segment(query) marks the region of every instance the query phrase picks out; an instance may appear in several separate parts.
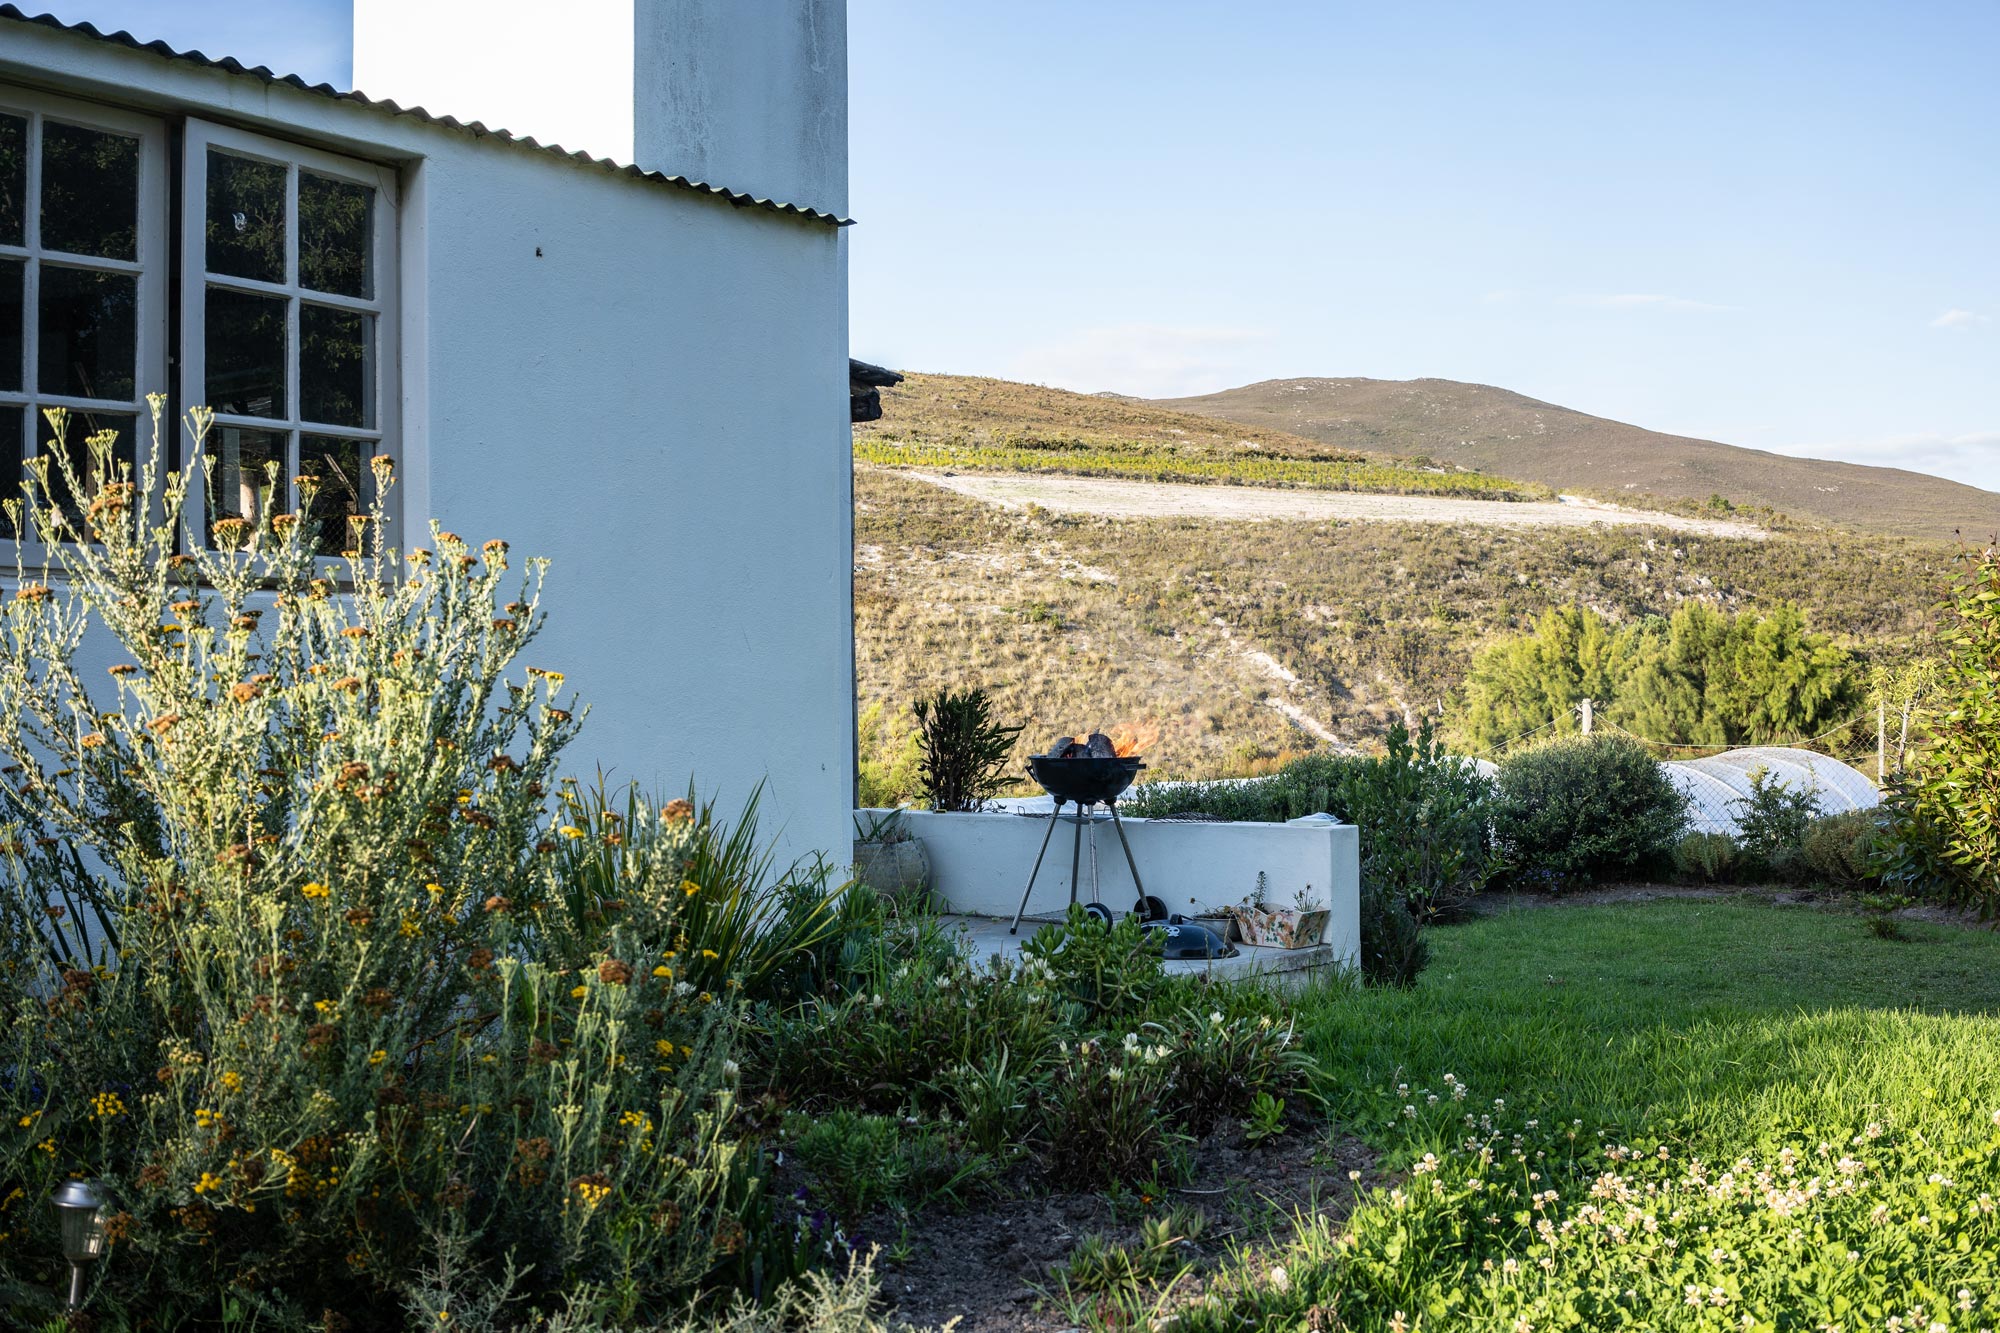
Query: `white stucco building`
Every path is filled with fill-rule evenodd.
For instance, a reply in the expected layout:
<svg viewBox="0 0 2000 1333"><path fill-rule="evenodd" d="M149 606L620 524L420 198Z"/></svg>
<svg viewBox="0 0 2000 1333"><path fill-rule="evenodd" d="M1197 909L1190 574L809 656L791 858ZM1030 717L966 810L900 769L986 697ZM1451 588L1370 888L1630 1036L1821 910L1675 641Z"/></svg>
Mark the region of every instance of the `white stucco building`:
<svg viewBox="0 0 2000 1333"><path fill-rule="evenodd" d="M210 444L208 519L254 502L236 480L275 460L290 477L319 473L328 532L366 499L369 454L396 458L399 545L437 519L475 543L495 536L551 561L549 626L531 661L564 672L593 710L569 766L673 793L693 778L731 807L765 780L768 824L787 855L822 849L844 861L852 803L851 478L847 416L845 35L843 0L585 0L557 8L508 0L356 0L356 80L369 97L0 7L0 487L11 495L50 405L129 431L152 391L220 412ZM480 44L465 34L505 30L515 41Z"/></svg>

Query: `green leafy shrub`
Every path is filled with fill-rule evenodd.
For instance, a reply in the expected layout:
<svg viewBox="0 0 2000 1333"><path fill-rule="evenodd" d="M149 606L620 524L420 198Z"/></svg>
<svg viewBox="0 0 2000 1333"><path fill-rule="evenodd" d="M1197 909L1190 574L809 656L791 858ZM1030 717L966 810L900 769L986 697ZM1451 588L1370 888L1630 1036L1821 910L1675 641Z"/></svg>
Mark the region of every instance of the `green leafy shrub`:
<svg viewBox="0 0 2000 1333"><path fill-rule="evenodd" d="M1794 788L1761 767L1750 774L1751 794L1734 802L1737 816L1739 850L1749 872L1789 879L1797 877L1804 869L1800 854L1808 832L1820 813L1819 796L1815 788Z"/></svg>
<svg viewBox="0 0 2000 1333"><path fill-rule="evenodd" d="M1374 889L1364 889L1360 896L1360 959L1362 978L1367 985L1411 987L1429 962L1430 952L1422 927L1407 905L1392 894Z"/></svg>
<svg viewBox="0 0 2000 1333"><path fill-rule="evenodd" d="M0 1276L27 1292L62 1267L46 1193L71 1172L103 1179L115 1200L112 1257L97 1266L93 1309L116 1322L211 1322L227 1300L274 1326L301 1327L331 1312L361 1327L396 1327L425 1257L449 1240L486 1273L515 1270L515 1299L619 1324L662 1310L745 1244L742 1219L760 1187L737 1133L734 987L704 954L739 902L773 895L756 861L717 855L751 833L726 834L682 803L551 820L557 760L581 716L554 669L507 675L540 630L540 563L512 575L506 545L435 532L434 550L384 550L380 509L357 525L342 589L316 562L294 515L216 522L217 550L177 551L188 478L113 469L102 437L87 476L34 468L24 520L47 535L93 538L51 544L59 584L20 571L0 640L0 744L10 765L0 791L0 1016L2 1020L0 1172L29 1201L0 1235ZM75 663L87 624L123 649L107 694L87 686ZM824 880L774 891L783 909L746 908L751 921L818 919ZM636 860L598 855L615 838L639 850ZM378 497L393 478L375 461Z"/></svg>
<svg viewBox="0 0 2000 1333"><path fill-rule="evenodd" d="M1231 821L1281 822L1324 811L1360 829L1363 885L1378 885L1404 900L1424 920L1450 915L1484 887L1493 869L1488 829L1492 786L1468 761L1445 752L1428 719L1413 736L1401 722L1391 725L1381 757L1312 755L1294 760L1269 777L1243 782L1149 784L1138 787L1125 805L1139 818L1199 812Z"/></svg>
<svg viewBox="0 0 2000 1333"><path fill-rule="evenodd" d="M1683 879L1712 884L1726 882L1731 878L1738 861L1737 840L1729 834L1721 832L1691 832L1674 844L1672 855L1675 871Z"/></svg>
<svg viewBox="0 0 2000 1333"><path fill-rule="evenodd" d="M1637 872L1668 855L1687 823L1683 800L1658 763L1637 742L1615 735L1596 735L1586 738L1566 738L1514 753L1501 763L1494 814L1495 835L1518 883L1557 890L1576 881L1593 881Z"/></svg>
<svg viewBox="0 0 2000 1333"><path fill-rule="evenodd" d="M1159 1176L1178 1178L1186 1173L1191 1138L1169 1117L1160 1113L1174 1073L1173 1052L1163 1044L1135 1041L1122 1045L1105 1038L1091 1038L1062 1048L1045 1090L1047 1125L1047 1165L1050 1175L1072 1189L1089 1189L1117 1183L1130 1184Z"/></svg>
<svg viewBox="0 0 2000 1333"><path fill-rule="evenodd" d="M885 1206L906 1213L943 1199L961 1199L993 1177L993 1159L964 1147L957 1134L934 1122L905 1127L897 1118L837 1109L820 1117L789 1116L786 1122L786 1137L799 1163L814 1178L814 1195L824 1200L843 1220L856 1221Z"/></svg>
<svg viewBox="0 0 2000 1333"><path fill-rule="evenodd" d="M1938 672L1936 695L1945 705L1921 714L1924 741L1905 772L1887 791L1888 826L1874 866L1885 884L1903 891L1977 911L1984 920L2000 916L2000 761L2000 550L1991 547L1966 557L1949 584L1939 615L1938 637L1945 655Z"/></svg>
<svg viewBox="0 0 2000 1333"><path fill-rule="evenodd" d="M1143 1219L1136 1244L1121 1244L1095 1232L1084 1236L1052 1274L1066 1296L1132 1291L1144 1284L1158 1282L1185 1267L1191 1254L1207 1230L1208 1218L1198 1207L1180 1206L1160 1215Z"/></svg>
<svg viewBox="0 0 2000 1333"><path fill-rule="evenodd" d="M1075 1009L1074 1021L1086 1025L1146 1009L1163 985L1162 950L1158 937L1145 931L1134 915L1121 916L1108 930L1079 905L1070 906L1065 923L1039 928L1020 948L1024 965L1038 968L1054 990Z"/></svg>
<svg viewBox="0 0 2000 1333"><path fill-rule="evenodd" d="M961 692L944 690L915 704L920 750L919 774L925 799L933 810L959 812L976 811L1007 784L1006 768L1022 726L1002 726L993 719L991 701L985 689L976 688Z"/></svg>
<svg viewBox="0 0 2000 1333"><path fill-rule="evenodd" d="M1218 1008L1205 1012L1187 1008L1160 1025L1148 1025L1159 1034L1159 1044L1171 1051L1175 1068L1165 1107L1194 1136L1206 1136L1223 1117L1245 1117L1256 1097L1288 1092L1300 1083L1308 1063L1293 1050L1294 1033L1289 1023L1278 1022L1269 1015L1229 1017ZM1141 1034L1127 1034L1130 1047L1142 1046Z"/></svg>
<svg viewBox="0 0 2000 1333"><path fill-rule="evenodd" d="M997 959L981 969L969 965L954 942L933 920L921 919L862 941L844 961L841 985L789 1011L768 1016L769 1039L760 1060L770 1087L793 1099L820 1098L885 1113L907 1109L942 1110L957 1069L989 1067L997 1051L1007 1051L1016 1076L1032 1076L1036 1061L1053 1057L1060 1003L1057 994L1038 981L1041 964Z"/></svg>
<svg viewBox="0 0 2000 1333"><path fill-rule="evenodd" d="M1800 859L1807 873L1818 882L1839 888L1855 888L1871 883L1875 845L1881 833L1882 819L1878 810L1855 810L1818 818L1812 822L1801 843Z"/></svg>
<svg viewBox="0 0 2000 1333"><path fill-rule="evenodd" d="M552 910L543 921L554 960L572 968L583 966L607 921L643 922L646 933L670 942L670 955L662 959L675 981L711 995L731 991L758 1000L791 998L809 989L827 966L829 949L850 923L842 911L847 884L836 882L829 866L817 861L775 872L770 851L757 838L761 789L753 792L734 821L719 817L712 802L698 802L693 792L658 809L634 786L615 799L600 786L584 789L566 780L560 793L563 819L555 841Z"/></svg>

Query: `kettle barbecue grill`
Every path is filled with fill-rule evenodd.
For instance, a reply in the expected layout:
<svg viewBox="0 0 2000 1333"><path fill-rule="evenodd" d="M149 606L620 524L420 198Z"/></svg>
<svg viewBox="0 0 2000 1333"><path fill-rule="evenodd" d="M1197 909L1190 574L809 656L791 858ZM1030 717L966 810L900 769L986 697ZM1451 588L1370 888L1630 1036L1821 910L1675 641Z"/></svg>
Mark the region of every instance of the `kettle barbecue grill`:
<svg viewBox="0 0 2000 1333"><path fill-rule="evenodd" d="M1070 820L1075 826L1069 903L1076 905L1084 824L1092 822L1089 812L1095 804L1106 805L1142 902L1146 893L1117 810L1117 798L1131 785L1145 765L1138 755L1117 755L1110 739L1094 732L1083 744L1064 736L1053 745L1049 754L1029 756L1030 776L1054 798L1055 807L1009 933L1016 934L1057 824L1063 817L1063 806L1073 803L1077 808Z"/></svg>

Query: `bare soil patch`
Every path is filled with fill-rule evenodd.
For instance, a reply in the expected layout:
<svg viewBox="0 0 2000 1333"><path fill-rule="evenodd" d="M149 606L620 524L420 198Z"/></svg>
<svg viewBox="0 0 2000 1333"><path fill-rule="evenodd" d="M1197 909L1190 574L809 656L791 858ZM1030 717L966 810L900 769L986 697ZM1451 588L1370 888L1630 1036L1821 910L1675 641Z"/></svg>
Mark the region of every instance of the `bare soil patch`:
<svg viewBox="0 0 2000 1333"><path fill-rule="evenodd" d="M1637 525L1723 538L1763 540L1767 532L1749 523L1686 517L1573 498L1557 502L1488 500L1229 485L1206 485L1036 474L978 473L934 473L906 470L901 474L981 501L1017 509L1033 503L1045 509L1107 517L1170 517L1207 519L1432 523L1519 528L1577 528L1607 525Z"/></svg>
<svg viewBox="0 0 2000 1333"><path fill-rule="evenodd" d="M1192 1182L1150 1202L1134 1196L1115 1206L1105 1194L1057 1193L992 1201L963 1210L931 1209L909 1220L910 1255L897 1266L883 1265L883 1291L899 1323L930 1330L957 1318L956 1333L1056 1333L1077 1324L1052 1296L1061 1290L1054 1272L1087 1235L1125 1244L1137 1242L1141 1220L1177 1206L1199 1208L1207 1222L1197 1244L1184 1244L1178 1257L1189 1269L1172 1283L1178 1293L1198 1294L1206 1275L1235 1253L1278 1248L1291 1236L1301 1216L1344 1220L1359 1190L1382 1182L1372 1152L1356 1141L1297 1124L1275 1142L1247 1144L1237 1124L1226 1122L1196 1148L1197 1172ZM875 1219L869 1234L892 1238L898 1229L889 1219Z"/></svg>

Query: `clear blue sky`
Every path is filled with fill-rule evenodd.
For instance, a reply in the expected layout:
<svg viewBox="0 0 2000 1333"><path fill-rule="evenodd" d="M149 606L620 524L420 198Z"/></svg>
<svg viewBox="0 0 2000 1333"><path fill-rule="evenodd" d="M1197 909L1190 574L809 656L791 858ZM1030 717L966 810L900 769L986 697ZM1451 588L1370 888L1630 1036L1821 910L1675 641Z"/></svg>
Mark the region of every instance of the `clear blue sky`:
<svg viewBox="0 0 2000 1333"><path fill-rule="evenodd" d="M2000 489L2000 2L1982 0L1858 3L1347 3L1334 0L851 0L853 350L897 367L1004 375L1078 388L1166 394L1289 375L1436 376L1481 381L1643 425L1751 445L1924 468ZM47 0L56 11L344 84L349 68L344 0Z"/></svg>

